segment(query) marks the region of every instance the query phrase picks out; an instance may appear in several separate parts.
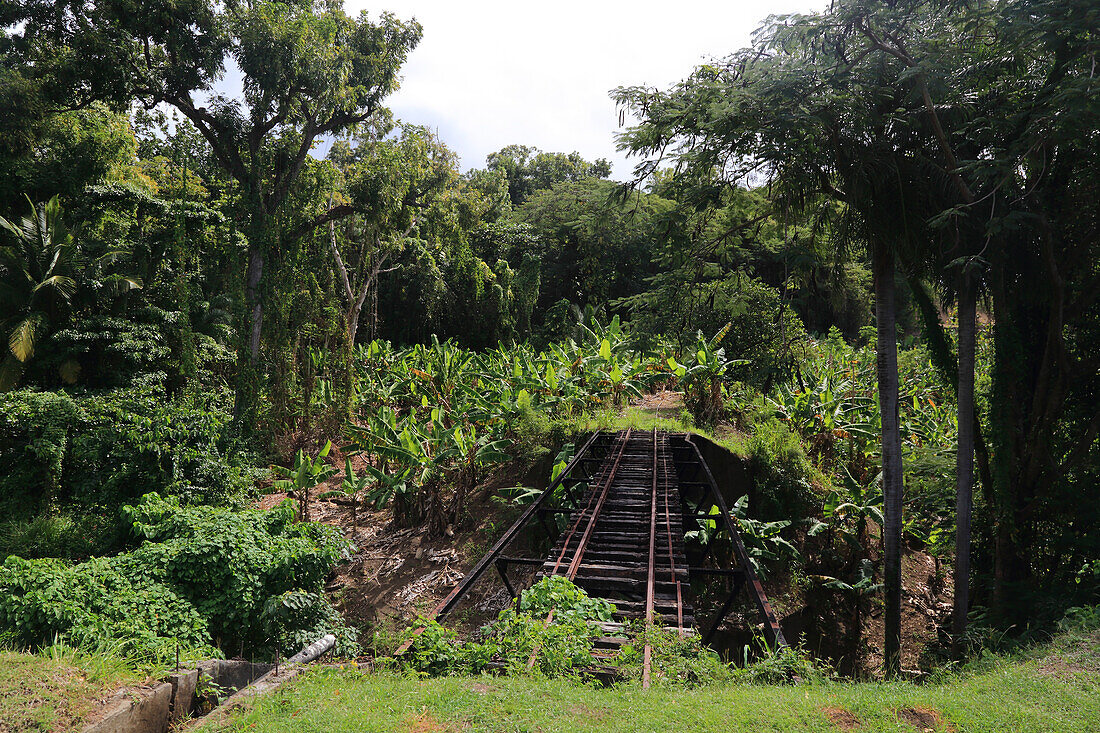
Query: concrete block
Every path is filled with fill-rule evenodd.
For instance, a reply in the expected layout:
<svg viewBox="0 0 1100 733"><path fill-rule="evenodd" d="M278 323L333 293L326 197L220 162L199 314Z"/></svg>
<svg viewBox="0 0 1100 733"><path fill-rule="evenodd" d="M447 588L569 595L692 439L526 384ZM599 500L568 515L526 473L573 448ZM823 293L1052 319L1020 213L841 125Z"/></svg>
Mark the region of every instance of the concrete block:
<svg viewBox="0 0 1100 733"><path fill-rule="evenodd" d="M209 660L200 663L198 667L200 672L208 679L217 685L225 693L232 693L243 688L272 669L275 665L260 663L253 663L241 660Z"/></svg>
<svg viewBox="0 0 1100 733"><path fill-rule="evenodd" d="M199 670L186 670L169 675L167 682L172 685L172 693L170 711L170 720L175 721L185 718L191 712L198 683Z"/></svg>
<svg viewBox="0 0 1100 733"><path fill-rule="evenodd" d="M173 687L170 683L163 683L151 689L139 692L136 700L130 700L128 705L122 704L100 721L85 728L83 733L167 733L169 722L169 711L172 699Z"/></svg>

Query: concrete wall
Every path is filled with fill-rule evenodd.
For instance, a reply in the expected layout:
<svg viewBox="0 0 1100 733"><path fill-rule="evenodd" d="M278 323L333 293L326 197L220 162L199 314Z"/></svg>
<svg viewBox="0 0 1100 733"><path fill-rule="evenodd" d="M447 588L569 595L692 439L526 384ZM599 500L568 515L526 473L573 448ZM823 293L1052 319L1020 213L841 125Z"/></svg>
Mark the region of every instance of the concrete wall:
<svg viewBox="0 0 1100 733"><path fill-rule="evenodd" d="M166 681L150 688L140 688L121 691L109 705L109 710L100 720L85 727L82 733L167 733L170 724L187 716L197 709L197 691L204 680L211 681L219 687L223 698L245 687L274 668L273 664L261 664L235 660L209 660L198 665L198 669L181 671L170 675Z"/></svg>

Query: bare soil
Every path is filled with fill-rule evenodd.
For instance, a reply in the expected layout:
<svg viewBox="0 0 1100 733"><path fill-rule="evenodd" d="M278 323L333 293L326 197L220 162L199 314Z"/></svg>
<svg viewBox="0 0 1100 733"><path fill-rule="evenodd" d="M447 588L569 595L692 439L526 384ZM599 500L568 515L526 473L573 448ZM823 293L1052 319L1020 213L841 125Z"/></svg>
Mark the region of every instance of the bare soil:
<svg viewBox="0 0 1100 733"><path fill-rule="evenodd" d="M500 489L523 484L531 470L514 462L499 468L470 496L466 519L442 537L429 538L426 526L398 527L393 523L391 510L358 509L357 524L353 525L353 510L343 498L321 499L315 498L338 487L343 471L311 492L310 519L338 528L355 545L351 559L337 568L325 589L349 623L361 629L386 630L396 635L420 614L429 614L511 523L519 510L499 495ZM495 614L512 600L493 570L489 570L450 620L476 625ZM270 509L288 497L285 491L264 495L259 506ZM336 446L329 457L341 467L345 459ZM364 459L357 455L352 458L353 469L360 470Z"/></svg>
<svg viewBox="0 0 1100 733"><path fill-rule="evenodd" d="M1044 675L1067 681L1079 675L1095 674L1100 673L1100 630L1095 630L1086 635L1069 636L1035 662L1037 671Z"/></svg>
<svg viewBox="0 0 1100 733"><path fill-rule="evenodd" d="M927 658L938 646L937 628L949 623L953 593L950 574L941 572L942 577L937 576L935 559L921 550L908 550L902 558L902 645L901 664L902 670L913 676L919 676L921 670L928 667ZM882 669L884 664L882 645L885 619L881 612L877 612L864 624L864 637L870 648L864 662L871 671Z"/></svg>
<svg viewBox="0 0 1100 733"><path fill-rule="evenodd" d="M954 727L943 718L942 714L933 709L920 707L905 707L895 711L898 719L911 725L922 733L942 730L949 731L955 731Z"/></svg>
<svg viewBox="0 0 1100 733"><path fill-rule="evenodd" d="M833 725L840 730L847 731L857 729L861 727L861 720L853 713L845 709L837 707L826 707L822 711Z"/></svg>
<svg viewBox="0 0 1100 733"><path fill-rule="evenodd" d="M683 406L683 398L682 393L668 390L661 390L654 393L644 395L632 405L643 412L651 412L656 416L669 418L677 417Z"/></svg>

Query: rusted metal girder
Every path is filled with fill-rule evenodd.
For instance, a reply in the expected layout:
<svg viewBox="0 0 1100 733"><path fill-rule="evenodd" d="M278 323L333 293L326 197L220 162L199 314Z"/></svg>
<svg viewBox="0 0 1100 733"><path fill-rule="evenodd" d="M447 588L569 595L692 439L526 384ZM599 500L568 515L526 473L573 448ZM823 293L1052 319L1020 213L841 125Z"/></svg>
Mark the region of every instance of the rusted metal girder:
<svg viewBox="0 0 1100 733"><path fill-rule="evenodd" d="M775 649L787 646L781 627L761 584L753 568L750 558L719 488L710 469L690 434L684 440L693 448L696 457L705 474L715 504L718 508L724 524L733 544L733 548L744 575L744 581L762 618L765 636L768 643ZM708 641L721 623L732 602L728 600L707 634ZM735 580L735 593L739 589Z"/></svg>

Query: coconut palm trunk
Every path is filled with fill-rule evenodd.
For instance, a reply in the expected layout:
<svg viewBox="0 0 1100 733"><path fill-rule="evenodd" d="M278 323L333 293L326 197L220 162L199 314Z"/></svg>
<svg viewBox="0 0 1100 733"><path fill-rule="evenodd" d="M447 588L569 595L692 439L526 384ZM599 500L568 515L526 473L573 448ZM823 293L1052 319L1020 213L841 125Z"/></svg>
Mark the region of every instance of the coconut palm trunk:
<svg viewBox="0 0 1100 733"><path fill-rule="evenodd" d="M966 631L969 600L969 590L972 494L974 473L973 469L975 410L974 406L976 334L976 288L972 280L965 273L961 276L958 298L958 349L959 359L957 405L958 431L957 454L957 517L953 620L952 626L954 652L959 653L962 637Z"/></svg>
<svg viewBox="0 0 1100 733"><path fill-rule="evenodd" d="M879 244L874 247L873 260L877 326L877 376L881 421L882 464L885 518L884 543L885 636L884 643L885 673L887 677L896 676L900 670L901 630L901 545L903 486L901 448L899 421L894 252L887 245Z"/></svg>

